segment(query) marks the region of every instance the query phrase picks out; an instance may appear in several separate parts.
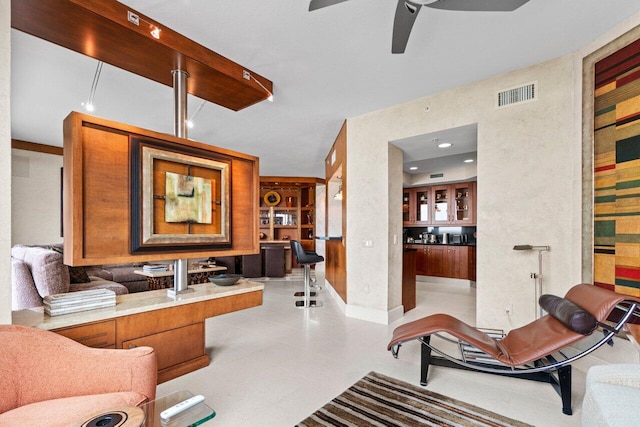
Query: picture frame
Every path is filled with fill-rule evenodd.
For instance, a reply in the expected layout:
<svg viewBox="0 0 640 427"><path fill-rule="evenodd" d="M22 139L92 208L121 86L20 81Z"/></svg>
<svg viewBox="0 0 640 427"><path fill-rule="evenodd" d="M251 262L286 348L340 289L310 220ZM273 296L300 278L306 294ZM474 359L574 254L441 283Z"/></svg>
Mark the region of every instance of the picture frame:
<svg viewBox="0 0 640 427"><path fill-rule="evenodd" d="M212 250L231 247L231 196L230 192L231 160L217 153L210 152L204 149L183 146L166 141L130 136L130 159L131 181L130 200L131 206L130 253L190 251L211 248ZM182 191L182 197L199 198L177 208L171 202L177 196L169 184L179 178L181 182L191 186L187 192ZM204 216L201 211L193 215L187 215L185 220L176 220L177 215L170 209L191 209L197 205L202 211L202 204L210 204L211 212Z"/></svg>

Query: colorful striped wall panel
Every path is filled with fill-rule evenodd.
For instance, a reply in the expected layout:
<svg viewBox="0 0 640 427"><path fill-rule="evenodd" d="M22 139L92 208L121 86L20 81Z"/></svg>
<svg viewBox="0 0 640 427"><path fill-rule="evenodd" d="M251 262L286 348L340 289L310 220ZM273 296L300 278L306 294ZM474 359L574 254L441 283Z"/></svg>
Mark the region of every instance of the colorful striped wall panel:
<svg viewBox="0 0 640 427"><path fill-rule="evenodd" d="M638 40L598 62L595 67L594 169L594 284L625 294L640 296L640 40Z"/></svg>

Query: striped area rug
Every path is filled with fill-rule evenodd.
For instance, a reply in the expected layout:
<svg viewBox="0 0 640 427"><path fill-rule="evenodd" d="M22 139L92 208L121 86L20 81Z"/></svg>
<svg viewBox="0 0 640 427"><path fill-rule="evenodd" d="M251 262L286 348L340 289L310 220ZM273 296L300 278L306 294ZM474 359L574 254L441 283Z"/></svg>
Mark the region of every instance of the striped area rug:
<svg viewBox="0 0 640 427"><path fill-rule="evenodd" d="M371 372L347 390L297 425L297 427L336 426L350 427L355 426L387 426L391 427L440 426L529 426L529 425L474 406L374 372Z"/></svg>

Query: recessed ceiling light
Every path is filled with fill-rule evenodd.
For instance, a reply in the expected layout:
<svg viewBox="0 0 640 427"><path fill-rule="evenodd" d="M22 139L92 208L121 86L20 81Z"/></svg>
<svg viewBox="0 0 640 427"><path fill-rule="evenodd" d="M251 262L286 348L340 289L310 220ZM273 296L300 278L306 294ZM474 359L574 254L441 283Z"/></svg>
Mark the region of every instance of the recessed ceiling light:
<svg viewBox="0 0 640 427"><path fill-rule="evenodd" d="M416 170L419 168L417 166L413 166L408 169L412 170Z"/></svg>
<svg viewBox="0 0 640 427"><path fill-rule="evenodd" d="M452 146L453 145L452 143L445 142L437 144L438 148L448 148Z"/></svg>
<svg viewBox="0 0 640 427"><path fill-rule="evenodd" d="M471 163L475 161L472 159L467 159L463 161L466 163Z"/></svg>

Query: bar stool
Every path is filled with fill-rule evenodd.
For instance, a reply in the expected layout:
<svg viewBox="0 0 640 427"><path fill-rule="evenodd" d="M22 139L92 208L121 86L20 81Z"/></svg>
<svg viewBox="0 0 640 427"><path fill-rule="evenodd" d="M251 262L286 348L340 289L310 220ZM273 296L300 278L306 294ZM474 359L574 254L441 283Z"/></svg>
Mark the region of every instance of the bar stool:
<svg viewBox="0 0 640 427"><path fill-rule="evenodd" d="M304 265L304 293L297 292L293 296L304 296L304 300L295 302L296 306L305 308L312 307L318 307L322 305L321 303L310 299L310 297L315 296L315 292L312 294L310 289L311 285L310 265L320 262L324 262L324 258L316 253L311 251L305 251L299 241L291 240L290 242L292 250L298 264Z"/></svg>

